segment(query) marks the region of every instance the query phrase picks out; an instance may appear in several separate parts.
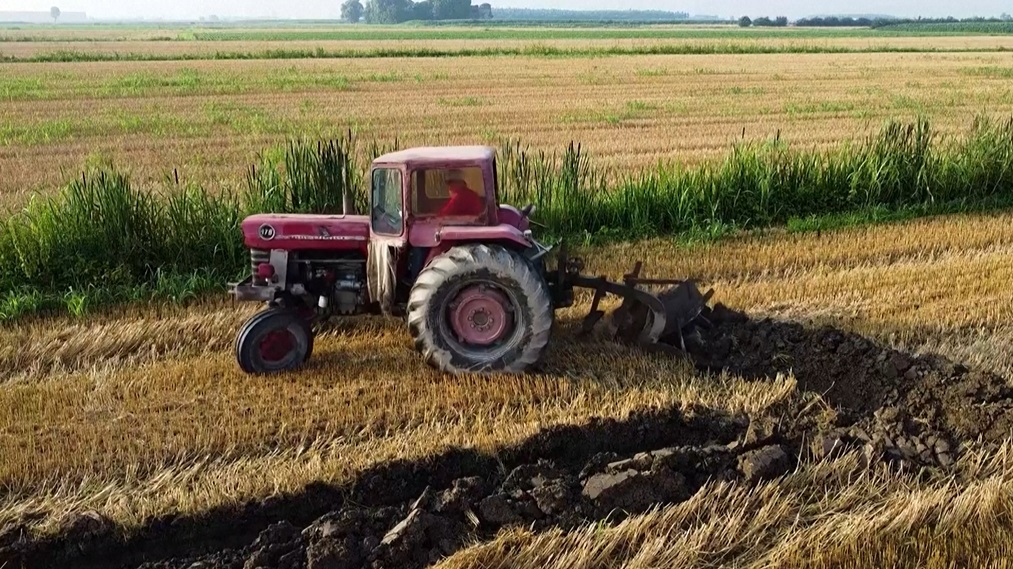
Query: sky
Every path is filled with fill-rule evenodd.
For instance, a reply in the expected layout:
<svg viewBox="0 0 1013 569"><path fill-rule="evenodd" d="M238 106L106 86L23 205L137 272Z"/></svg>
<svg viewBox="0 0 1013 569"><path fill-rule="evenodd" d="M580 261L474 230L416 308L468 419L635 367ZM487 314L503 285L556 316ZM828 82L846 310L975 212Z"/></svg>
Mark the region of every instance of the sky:
<svg viewBox="0 0 1013 569"><path fill-rule="evenodd" d="M1009 0L964 0L957 2L949 0L623 0L504 0L500 2L489 0L495 7L579 9L613 9L617 6L627 9L658 9L729 17L770 15L783 15L791 18L830 13L843 14L875 13L899 16L954 17L997 16L1003 12L1013 12L1013 3ZM148 0L0 0L0 11L16 10L47 11L55 4L65 11L83 11L93 18L194 18L213 14L223 17L330 18L338 18L341 0L173 0L169 2L156 2Z"/></svg>

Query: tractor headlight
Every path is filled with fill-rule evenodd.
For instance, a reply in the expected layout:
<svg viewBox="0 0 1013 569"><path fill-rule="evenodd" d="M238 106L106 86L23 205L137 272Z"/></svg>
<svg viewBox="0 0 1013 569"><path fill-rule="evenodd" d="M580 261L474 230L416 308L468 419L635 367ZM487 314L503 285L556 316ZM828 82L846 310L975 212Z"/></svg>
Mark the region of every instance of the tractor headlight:
<svg viewBox="0 0 1013 569"><path fill-rule="evenodd" d="M261 263L257 266L256 273L256 277L261 280L269 280L275 275L275 270L273 266L269 263Z"/></svg>

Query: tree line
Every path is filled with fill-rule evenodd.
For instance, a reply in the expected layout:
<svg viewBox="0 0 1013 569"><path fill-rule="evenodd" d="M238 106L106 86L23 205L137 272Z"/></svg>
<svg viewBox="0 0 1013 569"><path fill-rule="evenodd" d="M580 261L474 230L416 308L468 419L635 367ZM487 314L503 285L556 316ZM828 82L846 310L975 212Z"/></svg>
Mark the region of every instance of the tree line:
<svg viewBox="0 0 1013 569"><path fill-rule="evenodd" d="M341 8L341 16L343 20L353 23L364 21L371 24L393 24L416 20L453 20L486 19L492 17L491 4L472 5L470 0L424 0L417 2L410 0L370 0L365 5L359 0L345 0Z"/></svg>
<svg viewBox="0 0 1013 569"><path fill-rule="evenodd" d="M933 24L1007 22L1013 19L1010 15L1005 13L998 17L989 18L979 17L959 19L954 17L938 18L891 18L881 17L877 18L861 17L841 17L831 16L825 17L803 18L795 22L796 26L817 27L867 27L876 28L896 25L911 24Z"/></svg>
<svg viewBox="0 0 1013 569"><path fill-rule="evenodd" d="M373 24L395 24L410 21L475 20L493 18L492 6L488 3L473 5L471 0L364 0L345 0L341 7L341 16L344 21L355 23L362 21ZM629 11L575 11L569 10L504 8L498 10L497 19L513 19L547 21L578 20L653 21L689 20L689 13L653 10ZM794 21L794 25L805 27L866 27L875 28L903 24L942 24L953 23L1006 22L1011 21L1011 16L1005 13L997 18L907 18L831 16L804 18ZM786 16L752 18L743 15L738 21L740 27L785 27L790 24Z"/></svg>
<svg viewBox="0 0 1013 569"><path fill-rule="evenodd" d="M867 27L874 28L914 23L921 24L974 23L1005 22L1013 20L1009 14L1004 13L1000 17L986 18L980 17L960 19L952 17L942 18L918 18L912 19L880 17L841 17L835 16L802 18L795 21L794 25L802 27ZM782 16L772 19L768 17L760 17L753 19L747 16L742 16L738 22L740 27L783 27L789 24L788 18Z"/></svg>
<svg viewBox="0 0 1013 569"><path fill-rule="evenodd" d="M560 22L592 21L599 22L648 22L652 21L663 22L679 20L688 20L691 15L687 12L677 12L657 10L584 10L550 9L496 8L496 19L501 20L543 21Z"/></svg>
<svg viewBox="0 0 1013 569"><path fill-rule="evenodd" d="M772 19L768 17L759 17L755 19L752 19L747 16L744 16L739 19L739 27L786 27L788 24L788 18L783 16L776 17Z"/></svg>

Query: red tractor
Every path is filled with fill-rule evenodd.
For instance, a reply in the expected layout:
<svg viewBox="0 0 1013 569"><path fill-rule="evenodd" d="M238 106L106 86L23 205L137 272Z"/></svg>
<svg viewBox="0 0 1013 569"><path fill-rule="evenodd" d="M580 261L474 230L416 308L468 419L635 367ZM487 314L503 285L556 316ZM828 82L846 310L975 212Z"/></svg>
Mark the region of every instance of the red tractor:
<svg viewBox="0 0 1013 569"><path fill-rule="evenodd" d="M603 315L597 304L609 292L625 299L612 318L612 332L628 340L655 347L663 337L680 341L689 326L704 320L707 300L691 282L639 279L639 267L620 284L581 275L582 262L560 250L555 270L547 270L546 257L552 249L534 240L529 221L533 205L520 210L497 202L496 151L487 147L413 148L377 157L370 170L370 215L253 215L242 223L245 245L251 249L252 273L244 282L229 287L236 300L265 302L268 308L249 319L238 334L235 350L239 366L248 373L270 373L294 369L312 355L315 324L335 316L382 314L405 317L417 349L429 364L446 372L523 372L540 360L552 334L555 310L572 305L575 285L595 289L594 304L581 330L588 332ZM658 297L639 285L677 285Z"/></svg>

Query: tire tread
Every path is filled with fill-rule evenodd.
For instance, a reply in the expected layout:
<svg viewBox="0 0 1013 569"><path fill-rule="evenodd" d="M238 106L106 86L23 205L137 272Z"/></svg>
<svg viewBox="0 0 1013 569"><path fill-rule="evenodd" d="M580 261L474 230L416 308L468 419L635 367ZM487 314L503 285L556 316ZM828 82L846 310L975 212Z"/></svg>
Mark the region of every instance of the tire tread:
<svg viewBox="0 0 1013 569"><path fill-rule="evenodd" d="M480 371L493 371L515 374L522 373L540 360L548 344L554 321L554 311L545 281L524 258L515 252L499 245L474 244L458 246L435 258L418 277L410 293L408 305L408 324L415 346L429 365L447 373L462 373ZM430 301L441 287L452 277L484 269L500 277L505 276L514 281L530 312L529 328L520 350L510 362L500 362L491 369L477 369L455 365L450 351L439 346L429 323Z"/></svg>

